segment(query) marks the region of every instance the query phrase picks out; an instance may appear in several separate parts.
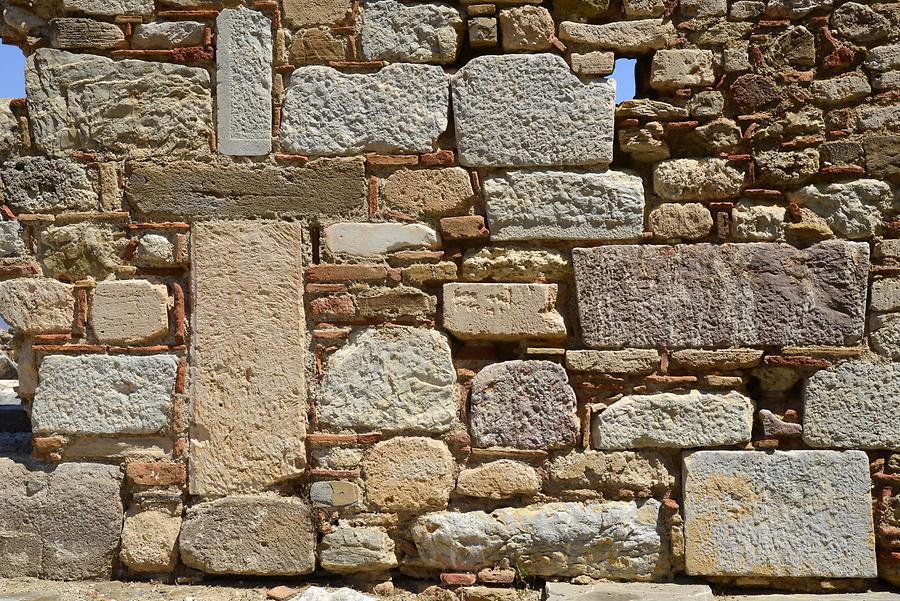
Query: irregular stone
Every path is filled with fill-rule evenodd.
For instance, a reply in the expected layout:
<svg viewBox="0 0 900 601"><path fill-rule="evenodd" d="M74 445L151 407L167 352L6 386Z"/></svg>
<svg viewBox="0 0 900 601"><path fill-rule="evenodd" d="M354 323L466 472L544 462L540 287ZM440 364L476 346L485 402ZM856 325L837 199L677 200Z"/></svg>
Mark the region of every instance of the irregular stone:
<svg viewBox="0 0 900 601"><path fill-rule="evenodd" d="M357 485L351 482L341 481L318 481L310 484L310 500L314 506L321 506L335 508L349 507L357 504L361 497L360 489Z"/></svg>
<svg viewBox="0 0 900 601"><path fill-rule="evenodd" d="M530 465L507 459L501 459L472 468L462 470L459 475L456 488L457 493L473 497L493 499L505 499L517 496L534 496L541 490L542 479Z"/></svg>
<svg viewBox="0 0 900 601"><path fill-rule="evenodd" d="M871 317L872 328L872 332L870 336L870 342L874 351L881 355L894 359L900 359L900 316L893 314L875 315Z"/></svg>
<svg viewBox="0 0 900 601"><path fill-rule="evenodd" d="M299 575L313 572L315 568L316 533L309 505L299 499L261 496L234 496L197 504L186 510L179 541L181 558L185 565L212 574L275 576Z"/></svg>
<svg viewBox="0 0 900 601"><path fill-rule="evenodd" d="M376 597L361 593L354 589L349 587L327 589L315 586L310 586L298 597L296 597L297 601L375 601Z"/></svg>
<svg viewBox="0 0 900 601"><path fill-rule="evenodd" d="M598 351L594 350L566 350L566 368L573 371L617 374L644 375L653 373L660 368L660 356L658 351L650 349L627 349L621 350Z"/></svg>
<svg viewBox="0 0 900 601"><path fill-rule="evenodd" d="M175 263L174 252L174 244L165 236L154 234L148 234L141 237L135 250L134 261L137 265L156 267L164 267L173 265Z"/></svg>
<svg viewBox="0 0 900 601"><path fill-rule="evenodd" d="M563 21L569 20L580 21L584 21L594 19L602 16L607 11L609 4L609 0L556 0L554 3L554 12L558 20Z"/></svg>
<svg viewBox="0 0 900 601"><path fill-rule="evenodd" d="M810 90L814 96L816 101L828 105L848 103L857 101L869 95L872 90L868 80L862 73L854 72L824 80L814 80L810 85Z"/></svg>
<svg viewBox="0 0 900 601"><path fill-rule="evenodd" d="M657 100L642 98L639 99L627 100L620 103L616 109L616 117L621 119L634 118L653 120L667 121L685 119L689 118L689 113L687 109Z"/></svg>
<svg viewBox="0 0 900 601"><path fill-rule="evenodd" d="M581 82L561 57L549 54L480 56L473 59L452 78L454 116L460 164L476 167L519 167L605 165L612 160L615 90L614 82L605 79Z"/></svg>
<svg viewBox="0 0 900 601"><path fill-rule="evenodd" d="M551 49L556 38L556 26L550 13L546 8L533 6L522 6L501 10L499 14L499 22L501 30L501 39L504 51L543 51Z"/></svg>
<svg viewBox="0 0 900 601"><path fill-rule="evenodd" d="M283 150L291 153L319 156L358 154L364 152L399 153L425 153L434 150L437 139L447 128L449 96L447 77L438 66L393 63L372 74L344 74L332 68L315 66L305 67L293 71L284 102L280 135ZM329 128L322 128L321 123L329 123Z"/></svg>
<svg viewBox="0 0 900 601"><path fill-rule="evenodd" d="M724 110L724 97L722 92L713 90L715 91L702 91L693 95L687 106L691 115L695 117L711 118L721 116Z"/></svg>
<svg viewBox="0 0 900 601"><path fill-rule="evenodd" d="M471 383L470 426L473 447L510 447L524 449L551 449L574 446L579 429L579 423L575 414L576 404L575 393L569 385L565 369L556 363L536 360L522 361L517 360L493 364L481 369Z"/></svg>
<svg viewBox="0 0 900 601"><path fill-rule="evenodd" d="M663 1L659 0L623 0L623 4L625 15L630 19L635 19L653 17L661 17L665 12L665 5Z"/></svg>
<svg viewBox="0 0 900 601"><path fill-rule="evenodd" d="M715 601L712 591L708 585L620 583L597 583L589 585L579 585L556 582L548 582L545 586L545 601L599 601L607 599L621 601Z"/></svg>
<svg viewBox="0 0 900 601"><path fill-rule="evenodd" d="M761 1L747 0L739 0L733 3L729 12L729 17L734 20L754 20L763 16L767 8L767 4Z"/></svg>
<svg viewBox="0 0 900 601"><path fill-rule="evenodd" d="M683 16L688 18L705 17L713 17L724 16L727 12L728 4L726 0L686 0L679 4L679 11Z"/></svg>
<svg viewBox="0 0 900 601"><path fill-rule="evenodd" d="M574 52L570 54L570 63L573 71L577 74L583 76L604 76L609 75L614 71L615 65L615 53L607 51L593 51L584 53L576 53Z"/></svg>
<svg viewBox="0 0 900 601"><path fill-rule="evenodd" d="M896 70L884 73L875 74L872 78L872 86L874 90L879 91L892 90L900 87L900 71Z"/></svg>
<svg viewBox="0 0 900 601"><path fill-rule="evenodd" d="M0 523L0 547L3 551L4 561L0 562L0 577L7 578L30 577L40 577L42 572L42 557L44 541L40 531L40 515L49 475L39 470L32 471L27 464L5 454L0 460ZM30 448L31 434L27 433L28 440Z"/></svg>
<svg viewBox="0 0 900 601"><path fill-rule="evenodd" d="M477 48L494 47L498 45L499 40L497 19L492 17L473 17L468 19L468 34L470 47Z"/></svg>
<svg viewBox="0 0 900 601"><path fill-rule="evenodd" d="M358 315L365 320L378 321L389 321L397 323L419 323L425 321L430 322L434 320L437 303L437 298L424 292L417 288L408 286L398 286L396 287L380 287L364 289L355 294L355 302Z"/></svg>
<svg viewBox="0 0 900 601"><path fill-rule="evenodd" d="M684 456L684 514L686 570L689 575L759 577L873 578L876 574L868 460L864 452L802 451L786 452L697 451ZM826 527L827 537L816 533Z"/></svg>
<svg viewBox="0 0 900 601"><path fill-rule="evenodd" d="M728 349L708 350L692 349L672 351L669 355L670 366L682 369L701 371L713 370L720 371L731 371L755 367L760 363L764 354L762 350L734 348Z"/></svg>
<svg viewBox="0 0 900 601"><path fill-rule="evenodd" d="M550 464L549 475L551 485L558 488L576 488L599 492L603 497L610 498L621 497L625 492L638 498L661 497L672 491L677 485L677 470L668 456L652 451L614 451L608 452L584 450L557 456Z"/></svg>
<svg viewBox="0 0 900 601"><path fill-rule="evenodd" d="M800 436L803 429L801 424L787 422L777 416L770 411L762 408L757 414L763 430L763 436L767 438L792 438Z"/></svg>
<svg viewBox="0 0 900 601"><path fill-rule="evenodd" d="M39 256L45 275L73 280L89 276L102 280L114 273L122 263L121 253L125 250L127 243L121 231L106 225L89 222L82 222L69 225L47 227L40 235Z"/></svg>
<svg viewBox="0 0 900 601"><path fill-rule="evenodd" d="M220 154L243 156L260 156L272 151L272 79L269 75L272 68L273 56L272 23L264 13L240 7L236 9L223 9L216 18L217 148Z"/></svg>
<svg viewBox="0 0 900 601"><path fill-rule="evenodd" d="M832 6L832 0L805 0L801 1L793 0L768 0L766 7L766 15L772 18L781 19L786 18L791 19L795 19L803 17L814 11L822 9L826 10L830 10Z"/></svg>
<svg viewBox="0 0 900 601"><path fill-rule="evenodd" d="M62 10L69 12L77 12L93 16L108 17L115 17L121 15L148 16L154 13L154 0L62 0Z"/></svg>
<svg viewBox="0 0 900 601"><path fill-rule="evenodd" d="M854 2L846 2L838 7L831 15L831 24L840 36L857 43L869 43L877 41L888 35L892 30L892 25L886 17L878 13L868 6Z"/></svg>
<svg viewBox="0 0 900 601"><path fill-rule="evenodd" d="M400 250L430 248L440 248L440 237L434 229L422 224L390 223L338 223L326 227L324 231L324 246L333 255L347 255L361 257L375 257Z"/></svg>
<svg viewBox="0 0 900 601"><path fill-rule="evenodd" d="M873 131L882 131L894 133L900 132L900 104L887 105L861 106L857 109L857 117L856 130L862 133Z"/></svg>
<svg viewBox="0 0 900 601"><path fill-rule="evenodd" d="M13 162L4 163L0 171L6 203L17 213L56 213L66 211L95 211L98 205L99 197L93 189L83 166L69 159L51 159L35 156L25 156Z"/></svg>
<svg viewBox="0 0 900 601"><path fill-rule="evenodd" d="M693 390L686 394L665 393L627 396L615 402L595 418L592 425L592 444L594 448L608 450L649 447L672 448L689 448L729 446L750 442L753 423L754 403L750 398L733 391L726 394L713 394Z"/></svg>
<svg viewBox="0 0 900 601"><path fill-rule="evenodd" d="M728 164L724 159L674 159L662 162L653 171L654 190L661 199L671 201L716 200L734 197L741 192L745 174Z"/></svg>
<svg viewBox="0 0 900 601"><path fill-rule="evenodd" d="M808 208L824 219L829 228L840 236L852 239L868 238L881 231L886 213L895 208L894 196L888 183L873 179L859 179L844 183L814 184L788 194L788 200Z"/></svg>
<svg viewBox="0 0 900 601"><path fill-rule="evenodd" d="M570 277L572 273L571 263L567 255L558 250L548 249L521 249L501 247L486 247L466 251L462 265L462 279L473 281L491 280L512 282L557 281Z"/></svg>
<svg viewBox="0 0 900 601"><path fill-rule="evenodd" d="M720 118L695 129L694 132L701 143L712 151L717 153L732 149L742 143L742 131L739 125L730 119Z"/></svg>
<svg viewBox="0 0 900 601"><path fill-rule="evenodd" d="M71 331L74 318L74 298L72 286L47 278L19 278L0 282L0 316L13 329L28 334L62 333Z"/></svg>
<svg viewBox="0 0 900 601"><path fill-rule="evenodd" d="M592 577L637 580L655 580L669 571L668 543L658 500L651 499L641 504L630 502L608 502L599 504L551 503L521 508L501 508L489 514L481 511L430 513L419 518L412 527L412 537L424 565L445 569L472 571L495 565L502 557L529 574L541 577L570 577L584 575Z"/></svg>
<svg viewBox="0 0 900 601"><path fill-rule="evenodd" d="M10 108L9 103L12 99L0 99L0 163L5 160L18 154L20 150L22 142L22 137L19 125L19 119L15 116Z"/></svg>
<svg viewBox="0 0 900 601"><path fill-rule="evenodd" d="M61 49L82 49L105 50L119 48L125 45L125 36L121 28L115 24L103 22L85 18L54 18L49 23L49 38L51 47Z"/></svg>
<svg viewBox="0 0 900 601"><path fill-rule="evenodd" d="M802 250L785 244L763 243L712 245L703 244L668 246L611 246L573 250L581 325L586 345L595 348L631 346L639 348L674 347L706 347L752 345L855 345L863 335L865 299L867 294L868 244L837 241L823 242Z"/></svg>
<svg viewBox="0 0 900 601"><path fill-rule="evenodd" d="M444 313L444 327L460 340L518 340L524 338L537 338L558 339L565 338L567 333L564 319L556 308L558 287L554 284L475 284L456 283L443 285Z"/></svg>
<svg viewBox="0 0 900 601"><path fill-rule="evenodd" d="M340 527L322 537L319 549L319 561L322 568L326 571L343 574L347 573L376 572L388 570L397 566L397 560L394 550L394 542L383 529L360 527Z"/></svg>
<svg viewBox="0 0 900 601"><path fill-rule="evenodd" d="M644 198L642 179L638 176L614 171L598 173L579 173L556 171L511 171L485 176L484 191L491 239L499 241L541 239L562 240L635 240L640 238L643 228Z"/></svg>
<svg viewBox="0 0 900 601"><path fill-rule="evenodd" d="M876 47L868 50L865 59L864 66L871 71L883 72L900 69L900 44L890 44Z"/></svg>
<svg viewBox="0 0 900 601"><path fill-rule="evenodd" d="M665 22L661 19L641 19L641 20L613 22L600 25L569 22L560 23L559 36L562 41L587 47L606 50L612 50L617 53L634 54L642 54L661 49L669 45L676 36L676 30L670 20Z"/></svg>
<svg viewBox="0 0 900 601"><path fill-rule="evenodd" d="M287 24L293 27L300 27L310 25L333 25L345 19L351 11L352 0L283 0L284 17Z"/></svg>
<svg viewBox="0 0 900 601"><path fill-rule="evenodd" d="M782 99L782 93L772 78L754 73L749 73L738 76L731 85L732 99L739 110L745 113L751 113L762 109ZM743 58L749 69L749 61L744 52Z"/></svg>
<svg viewBox="0 0 900 601"><path fill-rule="evenodd" d="M39 49L27 59L26 78L29 117L36 150L51 156L60 156L72 151L100 152L133 159L154 156L174 157L208 153L212 114L209 72L205 69L160 62L132 60L117 61L94 55L76 54L50 49ZM121 114L123 105L130 107L126 115Z"/></svg>
<svg viewBox="0 0 900 601"><path fill-rule="evenodd" d="M714 224L710 210L705 205L698 203L687 203L681 204L665 203L651 211L649 218L650 228L655 238L662 241L678 241L682 240L691 241L708 237Z"/></svg>
<svg viewBox="0 0 900 601"><path fill-rule="evenodd" d="M503 588L484 586L464 586L456 590L463 601L538 601L542 598L539 590L525 590L513 588ZM482 582L486 581L484 577L488 572L496 573L495 570L486 569L480 570L478 576L478 580ZM490 581L490 575L487 580Z"/></svg>
<svg viewBox="0 0 900 601"><path fill-rule="evenodd" d="M412 216L442 216L463 213L473 204L475 197L469 173L459 166L441 169L425 169L417 170L403 169L395 172L382 181L381 194L386 204L391 208Z"/></svg>
<svg viewBox="0 0 900 601"><path fill-rule="evenodd" d="M120 555L122 562L131 570L142 573L167 573L175 569L178 555L177 543L182 523L181 516L173 516L166 511L150 510L127 515L124 522Z"/></svg>
<svg viewBox="0 0 900 601"><path fill-rule="evenodd" d="M361 18L360 41L363 60L382 60L394 62L451 64L456 61L464 30L464 21L460 11L446 4L436 3L406 4L393 0L368 0L361 5Z"/></svg>
<svg viewBox="0 0 900 601"><path fill-rule="evenodd" d="M35 393L32 409L32 427L36 434L116 434L121 435L154 434L162 432L171 422L173 397L178 358L172 355L127 356L113 355L88 355L78 356L53 355L43 358L39 372L39 385Z"/></svg>
<svg viewBox="0 0 900 601"><path fill-rule="evenodd" d="M192 220L197 217L210 216L222 218L260 216L265 217L279 216L292 217L327 214L362 213L366 205L365 163L362 157L313 160L303 167L290 167L248 164L212 164L178 161L164 163L138 163L133 166L126 188L126 196L130 204L144 216L155 219Z"/></svg>
<svg viewBox="0 0 900 601"><path fill-rule="evenodd" d="M698 87L709 86L715 83L714 56L711 50L663 50L654 53L651 65L650 80L650 85L655 89L669 90L690 87Z"/></svg>
<svg viewBox="0 0 900 601"><path fill-rule="evenodd" d="M131 40L131 46L136 49L168 49L203 45L206 25L197 21L173 21L171 22L157 22L137 24L134 28Z"/></svg>
<svg viewBox="0 0 900 601"><path fill-rule="evenodd" d="M819 172L819 155L817 149L807 148L799 151L784 152L780 151L767 151L758 153L754 156L757 168L757 179L755 183L762 185L781 186L796 186L804 182Z"/></svg>
<svg viewBox="0 0 900 601"><path fill-rule="evenodd" d="M731 215L732 219L731 235L735 240L744 241L777 241L783 238L782 227L785 221L786 208L775 205L766 205L747 200L741 200L736 203Z"/></svg>
<svg viewBox="0 0 900 601"><path fill-rule="evenodd" d="M168 328L168 294L166 286L161 284L152 284L146 280L101 281L94 290L90 315L93 330L99 342L125 344L151 341L166 335Z"/></svg>
<svg viewBox="0 0 900 601"><path fill-rule="evenodd" d="M337 61L344 60L346 56L346 39L336 35L327 27L316 27L298 31L294 33L291 47L290 60L292 64L300 66L311 65L326 65L331 61Z"/></svg>
<svg viewBox="0 0 900 601"><path fill-rule="evenodd" d="M411 437L407 438L395 438L376 444L363 461L363 468L368 502L378 511L404 513L418 513L446 508L455 482L454 471L455 465L452 455L444 442L427 438Z"/></svg>
<svg viewBox="0 0 900 601"><path fill-rule="evenodd" d="M318 423L336 427L387 431L412 430L422 432L446 432L457 420L456 374L453 366L450 347L445 336L436 330L404 327L366 328L330 357L322 380L320 397L317 407Z"/></svg>
<svg viewBox="0 0 900 601"><path fill-rule="evenodd" d="M302 299L302 229L298 223L213 221L192 226L193 315L192 324L192 410L189 486L191 494L204 496L265 490L275 483L300 475L305 470L306 386L304 371L306 341L306 323ZM236 562L242 556L230 555Z"/></svg>
<svg viewBox="0 0 900 601"><path fill-rule="evenodd" d="M20 34L27 34L34 30L42 29L46 24L46 20L27 9L22 6L7 4L3 9L2 13L3 21L0 25L9 31L13 31ZM31 8L38 8L33 6L28 6Z"/></svg>
<svg viewBox="0 0 900 601"><path fill-rule="evenodd" d="M638 127L623 127L619 129L619 145L621 150L630 154L633 160L647 163L665 160L671 156L671 150L665 139L665 129L662 123L654 121L642 125Z"/></svg>
<svg viewBox="0 0 900 601"><path fill-rule="evenodd" d="M814 35L806 28L802 26L794 26L786 30L774 39L766 55L770 63L779 66L791 66L801 68L807 68L816 66L816 40Z"/></svg>
<svg viewBox="0 0 900 601"><path fill-rule="evenodd" d="M0 257L17 257L25 254L25 246L22 237L22 230L20 222L16 221L6 221L0 222Z"/></svg>

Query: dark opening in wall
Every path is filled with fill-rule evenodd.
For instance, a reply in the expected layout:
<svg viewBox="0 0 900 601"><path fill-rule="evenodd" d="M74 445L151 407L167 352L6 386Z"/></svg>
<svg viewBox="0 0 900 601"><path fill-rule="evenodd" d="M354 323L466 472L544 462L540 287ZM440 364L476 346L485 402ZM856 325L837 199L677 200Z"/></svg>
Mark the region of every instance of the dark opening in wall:
<svg viewBox="0 0 900 601"><path fill-rule="evenodd" d="M633 99L636 94L636 69L637 59L621 58L616 60L614 70L610 77L616 81L616 102L620 103L623 101Z"/></svg>
<svg viewBox="0 0 900 601"><path fill-rule="evenodd" d="M16 368L12 358L10 349L13 335L10 326L0 317L0 433L14 433L31 432L30 420L16 390L18 383Z"/></svg>
<svg viewBox="0 0 900 601"><path fill-rule="evenodd" d="M0 44L0 98L21 98L25 96L25 58L22 52L18 47Z"/></svg>

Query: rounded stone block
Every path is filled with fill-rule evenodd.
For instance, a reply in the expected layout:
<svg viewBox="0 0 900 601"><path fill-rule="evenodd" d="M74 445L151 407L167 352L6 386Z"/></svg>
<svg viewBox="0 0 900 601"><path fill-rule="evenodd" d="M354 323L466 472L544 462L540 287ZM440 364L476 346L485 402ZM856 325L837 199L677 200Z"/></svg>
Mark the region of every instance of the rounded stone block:
<svg viewBox="0 0 900 601"><path fill-rule="evenodd" d="M450 493L455 483L455 463L446 444L440 441L418 437L392 439L375 445L363 461L363 474L365 479L367 500L376 510L408 514L446 508Z"/></svg>

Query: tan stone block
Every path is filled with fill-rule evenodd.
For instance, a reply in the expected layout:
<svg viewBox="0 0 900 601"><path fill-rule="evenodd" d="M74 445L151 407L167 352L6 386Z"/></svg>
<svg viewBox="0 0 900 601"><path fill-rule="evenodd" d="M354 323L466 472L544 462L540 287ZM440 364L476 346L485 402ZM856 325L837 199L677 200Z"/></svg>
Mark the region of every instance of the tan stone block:
<svg viewBox="0 0 900 601"><path fill-rule="evenodd" d="M475 197L469 173L464 169L457 166L443 169L411 170L406 169L397 171L384 180L381 190L382 197L388 207L413 216L425 215L430 216L444 216L456 213L464 213L472 204Z"/></svg>
<svg viewBox="0 0 900 601"><path fill-rule="evenodd" d="M122 542L120 557L123 563L133 571L147 573L161 573L173 571L177 560L177 542L182 522L181 516L173 516L166 512L155 510L126 515L122 535Z"/></svg>
<svg viewBox="0 0 900 601"><path fill-rule="evenodd" d="M290 53L291 63L297 66L317 64L326 64L330 61L344 60L346 56L345 43L343 39L333 34L326 28L311 28L297 31L294 35Z"/></svg>
<svg viewBox="0 0 900 601"><path fill-rule="evenodd" d="M505 9L500 12L499 19L502 46L505 51L538 51L547 50L551 48L556 37L556 31L554 21L550 13L546 8L533 6L524 6Z"/></svg>
<svg viewBox="0 0 900 601"><path fill-rule="evenodd" d="M457 486L457 492L468 496L493 499L504 499L518 495L533 496L539 492L542 484L540 477L532 467L526 464L511 460L501 459L470 469L463 470L459 475Z"/></svg>
<svg viewBox="0 0 900 601"><path fill-rule="evenodd" d="M97 339L104 343L124 343L147 342L163 337L167 333L168 323L168 293L165 285L153 284L145 280L101 281L94 290L91 314L91 323Z"/></svg>
<svg viewBox="0 0 900 601"><path fill-rule="evenodd" d="M525 338L563 339L567 334L565 321L556 308L558 287L554 284L473 284L458 283L444 285L444 327L461 340L517 340Z"/></svg>
<svg viewBox="0 0 900 601"><path fill-rule="evenodd" d="M352 0L283 0L285 22L290 26L297 27L320 24L331 25L343 20L351 8Z"/></svg>
<svg viewBox="0 0 900 601"><path fill-rule="evenodd" d="M363 467L368 501L378 510L403 513L420 513L426 511L446 508L454 483L454 461L446 444L440 441L422 437L396 438L377 444L364 460Z"/></svg>
<svg viewBox="0 0 900 601"><path fill-rule="evenodd" d="M599 350L571 350L566 352L566 367L573 371L639 375L650 374L657 370L660 365L660 357L658 351L651 349Z"/></svg>
<svg viewBox="0 0 900 601"><path fill-rule="evenodd" d="M49 278L18 278L0 283L0 315L13 329L32 334L39 334L71 331L74 314L74 299L72 287Z"/></svg>
<svg viewBox="0 0 900 601"><path fill-rule="evenodd" d="M763 355L763 351L754 349L730 348L732 349L707 350L693 349L681 350L672 352L669 357L670 367L694 370L702 370L713 369L727 371L751 368L759 364Z"/></svg>

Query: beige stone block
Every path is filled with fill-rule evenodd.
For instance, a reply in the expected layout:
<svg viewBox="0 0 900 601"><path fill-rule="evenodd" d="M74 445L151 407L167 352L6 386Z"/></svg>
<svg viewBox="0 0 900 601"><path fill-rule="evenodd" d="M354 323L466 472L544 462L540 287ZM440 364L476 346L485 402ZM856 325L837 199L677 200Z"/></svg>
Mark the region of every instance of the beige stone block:
<svg viewBox="0 0 900 601"><path fill-rule="evenodd" d="M145 573L163 573L172 571L175 567L177 558L177 542L182 522L181 516L173 516L166 511L151 510L127 515L124 522L120 555L121 561L133 571Z"/></svg>
<svg viewBox="0 0 900 601"><path fill-rule="evenodd" d="M556 309L558 288L556 284L475 284L458 283L444 285L444 327L461 340L517 340L523 338L561 339L566 337L566 327L563 317Z"/></svg>
<svg viewBox="0 0 900 601"><path fill-rule="evenodd" d="M460 473L457 484L457 492L472 497L495 499L504 499L519 495L532 496L536 495L540 490L542 482L540 477L532 467L526 464L506 459L501 459L470 469L465 469Z"/></svg>
<svg viewBox="0 0 900 601"><path fill-rule="evenodd" d="M670 367L693 370L706 370L711 369L727 371L756 367L761 362L763 355L763 350L739 348L713 350L689 349L675 351L669 354Z"/></svg>
<svg viewBox="0 0 900 601"><path fill-rule="evenodd" d="M374 508L382 511L404 513L421 513L425 511L447 508L450 492L455 485L453 456L444 442L422 437L393 438L376 445L363 462L363 470L366 484L367 498Z"/></svg>
<svg viewBox="0 0 900 601"><path fill-rule="evenodd" d="M472 205L475 197L469 173L464 169L457 166L443 169L411 170L401 170L394 173L384 180L381 189L382 196L387 206L391 208L413 216L425 215L430 216L442 216L463 213Z"/></svg>
<svg viewBox="0 0 900 601"><path fill-rule="evenodd" d="M98 340L104 343L124 343L147 342L163 337L167 333L168 323L168 293L165 285L151 283L145 280L101 281L94 290L91 314L91 323Z"/></svg>
<svg viewBox="0 0 900 601"><path fill-rule="evenodd" d="M640 375L651 374L660 367L660 357L658 351L651 349L625 349L623 350L571 350L566 352L566 367L571 371Z"/></svg>
<svg viewBox="0 0 900 601"><path fill-rule="evenodd" d="M352 4L352 0L284 0L283 4L285 21L289 26L296 27L321 24L326 25L331 25L343 20L350 10Z"/></svg>
<svg viewBox="0 0 900 601"><path fill-rule="evenodd" d="M74 298L71 286L48 278L18 278L0 283L0 315L13 329L32 334L39 334L71 331L74 314Z"/></svg>

